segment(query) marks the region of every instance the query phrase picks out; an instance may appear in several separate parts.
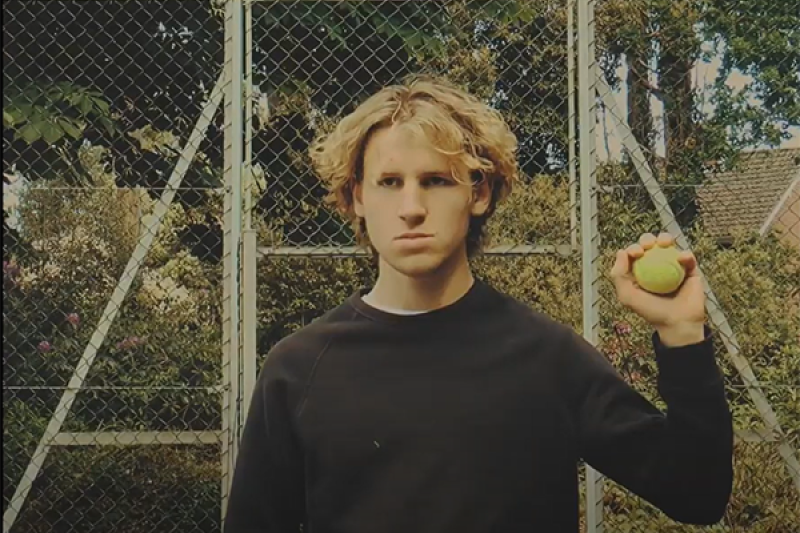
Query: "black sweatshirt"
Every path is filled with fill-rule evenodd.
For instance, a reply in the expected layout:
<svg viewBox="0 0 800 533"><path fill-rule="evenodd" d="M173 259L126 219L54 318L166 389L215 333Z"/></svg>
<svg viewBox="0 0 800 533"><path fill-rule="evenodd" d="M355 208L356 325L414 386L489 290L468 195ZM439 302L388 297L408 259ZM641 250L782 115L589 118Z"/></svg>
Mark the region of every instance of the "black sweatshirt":
<svg viewBox="0 0 800 533"><path fill-rule="evenodd" d="M670 349L653 336L660 394L668 407L668 416L629 386L604 356L571 329L536 312L478 280L466 295L450 306L420 315L395 315L372 308L362 301L363 290L309 325L282 340L270 352L260 374L243 434L225 521L225 533L294 533L301 530L307 533L578 533L578 463L580 458L678 521L708 525L721 520L732 490L732 421L709 333L703 343Z"/></svg>

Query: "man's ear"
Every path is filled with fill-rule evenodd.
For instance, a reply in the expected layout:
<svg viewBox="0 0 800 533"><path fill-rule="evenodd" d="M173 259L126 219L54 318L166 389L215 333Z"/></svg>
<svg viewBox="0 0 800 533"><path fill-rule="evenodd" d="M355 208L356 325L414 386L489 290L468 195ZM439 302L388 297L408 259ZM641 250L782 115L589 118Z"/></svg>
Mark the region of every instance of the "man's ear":
<svg viewBox="0 0 800 533"><path fill-rule="evenodd" d="M491 201L492 195L492 191L487 179L482 179L479 183L473 186L473 197L471 211L472 216L482 216L488 211Z"/></svg>
<svg viewBox="0 0 800 533"><path fill-rule="evenodd" d="M353 204L355 213L359 218L364 218L363 193L362 182L357 182L353 187Z"/></svg>

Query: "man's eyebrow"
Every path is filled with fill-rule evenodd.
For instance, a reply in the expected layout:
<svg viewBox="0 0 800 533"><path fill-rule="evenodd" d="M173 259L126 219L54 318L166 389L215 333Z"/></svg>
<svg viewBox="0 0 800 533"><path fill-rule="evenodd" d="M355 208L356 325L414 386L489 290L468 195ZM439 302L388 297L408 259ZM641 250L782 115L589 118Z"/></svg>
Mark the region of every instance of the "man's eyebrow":
<svg viewBox="0 0 800 533"><path fill-rule="evenodd" d="M447 176L451 176L451 172L448 168L447 170L441 169L443 170L429 171L423 172L419 177L425 178L432 177ZM402 177L403 173L401 172L383 171L378 178L395 177Z"/></svg>
<svg viewBox="0 0 800 533"><path fill-rule="evenodd" d="M448 169L446 170L430 171L422 173L422 177L431 177L446 176L450 176L452 171Z"/></svg>

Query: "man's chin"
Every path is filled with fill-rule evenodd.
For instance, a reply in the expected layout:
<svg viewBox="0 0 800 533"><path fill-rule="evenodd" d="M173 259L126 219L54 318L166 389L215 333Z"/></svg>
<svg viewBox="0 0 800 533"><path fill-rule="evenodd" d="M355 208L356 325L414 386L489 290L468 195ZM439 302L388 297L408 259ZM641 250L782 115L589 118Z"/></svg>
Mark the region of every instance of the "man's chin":
<svg viewBox="0 0 800 533"><path fill-rule="evenodd" d="M405 254L401 256L389 257L385 258L385 262L394 270L398 273L409 278L428 278L441 273L445 267L447 258L439 254L431 252L422 252L413 254Z"/></svg>

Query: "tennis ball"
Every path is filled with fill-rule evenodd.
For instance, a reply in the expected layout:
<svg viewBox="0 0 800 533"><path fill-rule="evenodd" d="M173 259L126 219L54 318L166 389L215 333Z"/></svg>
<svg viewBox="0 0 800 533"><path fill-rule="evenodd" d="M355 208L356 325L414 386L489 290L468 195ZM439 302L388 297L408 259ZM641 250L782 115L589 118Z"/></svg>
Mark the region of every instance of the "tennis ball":
<svg viewBox="0 0 800 533"><path fill-rule="evenodd" d="M636 281L641 288L649 292L657 294L669 294L677 290L684 281L686 274L684 267L678 261L679 252L674 246L663 247L657 245L643 253L642 257L635 260L633 264L633 273Z"/></svg>

